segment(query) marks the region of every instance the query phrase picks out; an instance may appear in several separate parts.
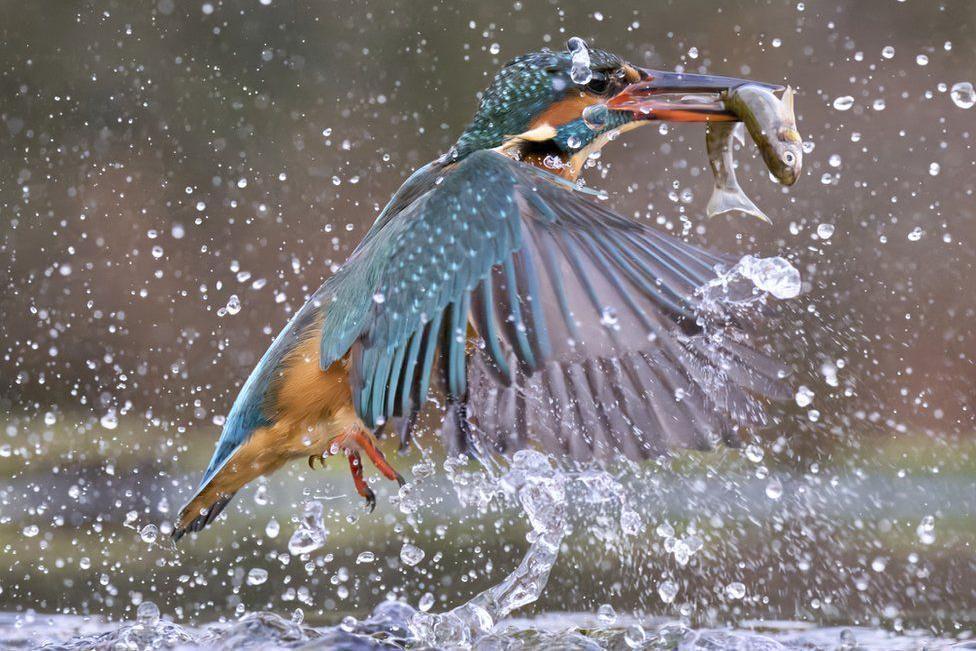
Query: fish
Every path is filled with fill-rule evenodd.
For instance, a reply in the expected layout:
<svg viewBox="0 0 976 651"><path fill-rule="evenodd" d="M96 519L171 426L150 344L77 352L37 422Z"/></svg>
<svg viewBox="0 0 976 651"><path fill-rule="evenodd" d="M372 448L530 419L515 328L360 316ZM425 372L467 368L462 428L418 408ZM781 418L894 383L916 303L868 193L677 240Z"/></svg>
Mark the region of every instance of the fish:
<svg viewBox="0 0 976 651"><path fill-rule="evenodd" d="M760 152L769 171L778 182L791 187L799 179L802 168L802 139L797 129L794 111L794 91L788 86L779 100L772 92L759 86L746 84L735 88L723 99L726 109L735 114L745 125Z"/></svg>
<svg viewBox="0 0 976 651"><path fill-rule="evenodd" d="M739 185L735 174L733 156L733 146L736 139L743 140L738 133L742 124L741 122L712 122L706 126L706 147L714 181L714 187L706 209L707 216L711 218L728 213L737 212L756 217L761 220L771 224L771 221L744 192Z"/></svg>

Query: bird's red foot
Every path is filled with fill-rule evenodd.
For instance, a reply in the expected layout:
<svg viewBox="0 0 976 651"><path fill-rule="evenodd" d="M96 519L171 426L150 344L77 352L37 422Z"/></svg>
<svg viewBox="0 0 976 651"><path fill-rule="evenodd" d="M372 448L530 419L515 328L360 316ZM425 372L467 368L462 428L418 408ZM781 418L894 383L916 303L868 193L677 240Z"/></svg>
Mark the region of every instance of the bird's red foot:
<svg viewBox="0 0 976 651"><path fill-rule="evenodd" d="M376 499L375 494L368 486L363 475L363 469L361 459L359 453L353 451L347 453L348 462L357 492L366 499L367 507L370 513L374 510L376 505Z"/></svg>
<svg viewBox="0 0 976 651"><path fill-rule="evenodd" d="M364 476L361 453L365 453L382 475L390 480L395 481L402 487L405 483L403 477L391 466L377 446L375 439L370 433L358 430L339 435L330 441L329 449L333 453L342 449L346 455L356 490L366 501L368 510L372 512L377 504L375 494L369 487ZM314 469L314 463L316 459L324 466L325 460L329 453L321 455L311 455L308 460L309 466Z"/></svg>
<svg viewBox="0 0 976 651"><path fill-rule="evenodd" d="M358 448L367 455L377 469L388 479L392 481L397 481L398 485L402 486L406 483L401 475L389 464L381 450L377 447L375 439L371 434L363 432L357 432L351 436Z"/></svg>

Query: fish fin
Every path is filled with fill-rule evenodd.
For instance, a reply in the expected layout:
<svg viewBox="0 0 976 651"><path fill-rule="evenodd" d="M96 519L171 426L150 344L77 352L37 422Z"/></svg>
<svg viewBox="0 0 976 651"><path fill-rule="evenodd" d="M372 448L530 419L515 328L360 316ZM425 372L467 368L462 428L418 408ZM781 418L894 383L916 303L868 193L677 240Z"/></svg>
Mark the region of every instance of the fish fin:
<svg viewBox="0 0 976 651"><path fill-rule="evenodd" d="M728 213L739 212L753 216L771 225L771 221L740 188L735 190L715 188L707 205L706 213L709 218Z"/></svg>
<svg viewBox="0 0 976 651"><path fill-rule="evenodd" d="M783 93L781 100L783 104L783 108L785 115L792 119L795 123L794 112L794 98L795 92L790 85L787 87Z"/></svg>
<svg viewBox="0 0 976 651"><path fill-rule="evenodd" d="M733 136L740 146L745 146L745 131L746 133L745 123L741 122L737 122L733 128L732 133Z"/></svg>

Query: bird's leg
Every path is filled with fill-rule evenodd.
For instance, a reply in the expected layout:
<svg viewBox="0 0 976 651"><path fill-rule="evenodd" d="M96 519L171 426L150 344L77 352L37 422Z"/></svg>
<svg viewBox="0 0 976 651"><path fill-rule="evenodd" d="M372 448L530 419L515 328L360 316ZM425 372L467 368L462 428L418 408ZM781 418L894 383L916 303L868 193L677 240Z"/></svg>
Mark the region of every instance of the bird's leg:
<svg viewBox="0 0 976 651"><path fill-rule="evenodd" d="M319 459L324 464L325 457L343 450L348 460L350 469L357 492L366 499L369 510L375 509L376 499L375 494L366 483L361 455L362 452L371 460L376 468L387 478L398 482L401 487L405 482L401 475L391 466L377 446L375 438L371 433L358 429L350 429L336 436L330 440L328 450L321 455L314 455L309 457L309 465L314 468L313 464L315 459Z"/></svg>
<svg viewBox="0 0 976 651"><path fill-rule="evenodd" d="M369 487L364 479L362 463L359 453L355 451L347 451L347 456L350 469L357 492L366 499L368 511L372 512L375 508L376 504L376 498L374 493Z"/></svg>
<svg viewBox="0 0 976 651"><path fill-rule="evenodd" d="M365 453L370 459L376 468L389 480L396 481L402 487L405 483L403 477L394 469L390 465L383 454L376 445L375 437L370 433L360 430L346 437L352 439L361 451Z"/></svg>

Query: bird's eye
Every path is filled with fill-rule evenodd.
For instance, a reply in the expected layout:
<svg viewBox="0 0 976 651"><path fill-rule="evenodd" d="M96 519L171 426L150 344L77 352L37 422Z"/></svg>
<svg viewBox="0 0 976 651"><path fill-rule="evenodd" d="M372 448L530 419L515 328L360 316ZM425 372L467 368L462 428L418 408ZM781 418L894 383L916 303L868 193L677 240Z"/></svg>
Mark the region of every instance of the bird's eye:
<svg viewBox="0 0 976 651"><path fill-rule="evenodd" d="M594 72L592 78L586 85L587 90L595 94L602 95L607 91L610 81L606 74Z"/></svg>

